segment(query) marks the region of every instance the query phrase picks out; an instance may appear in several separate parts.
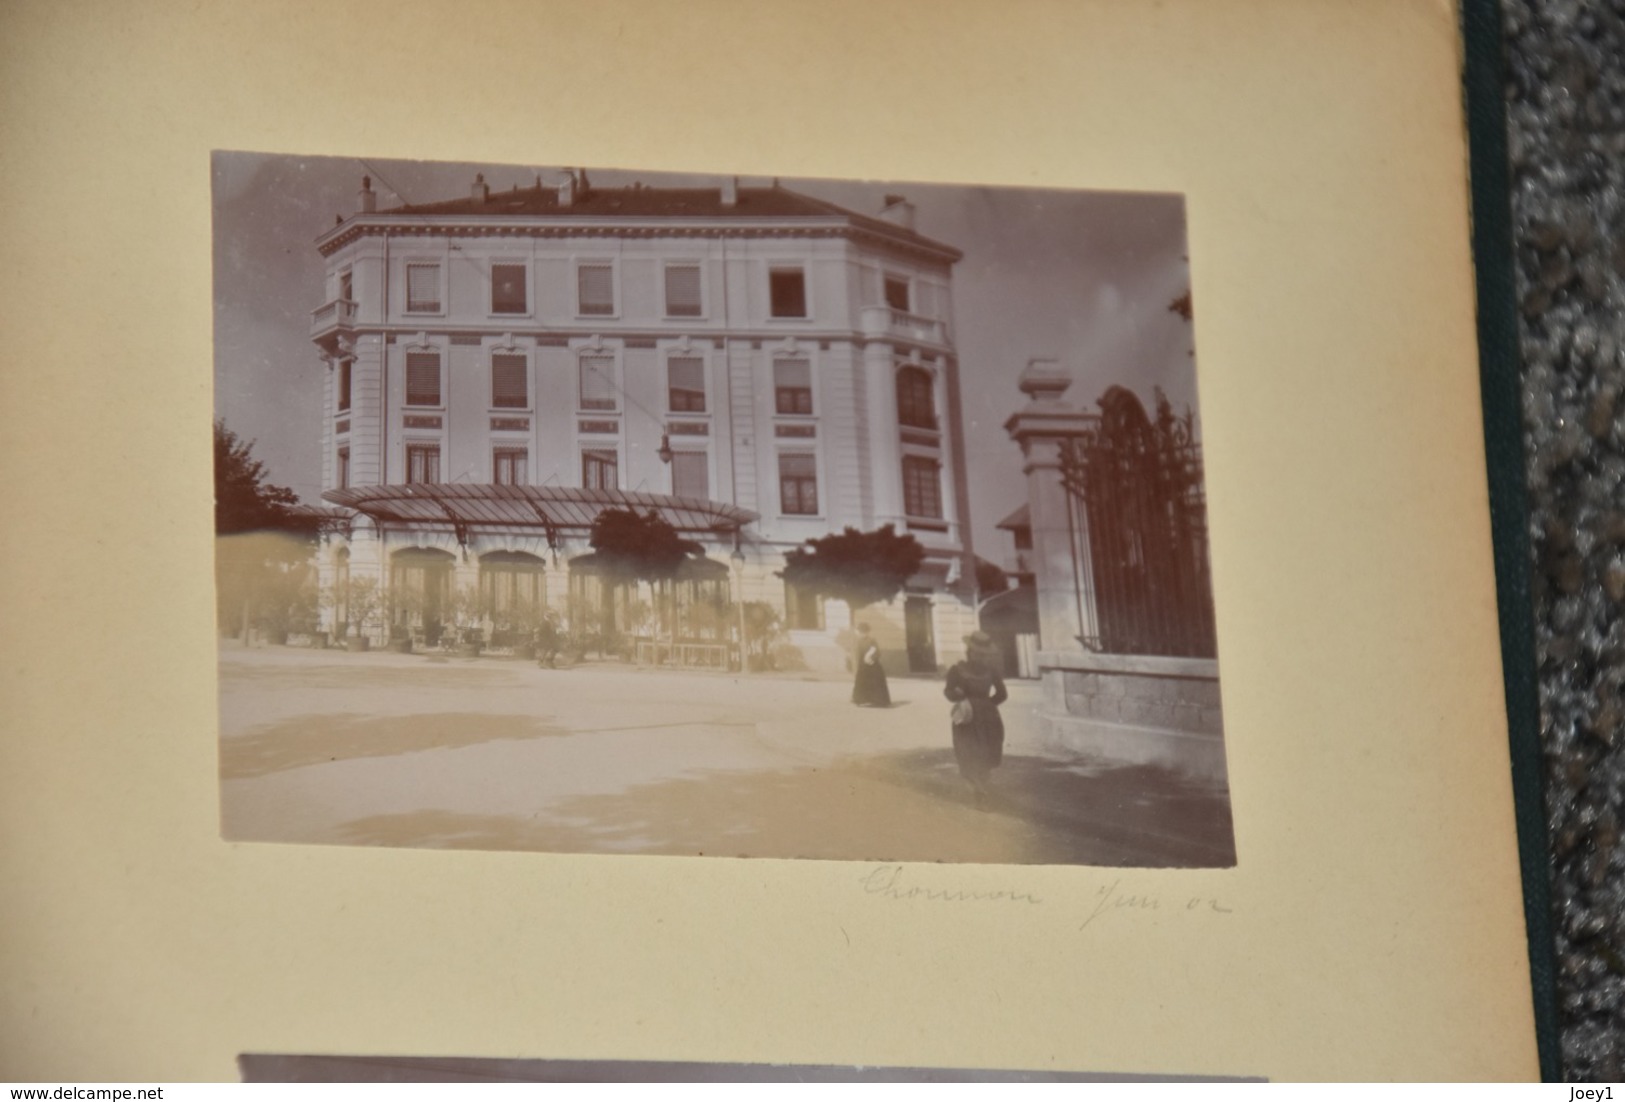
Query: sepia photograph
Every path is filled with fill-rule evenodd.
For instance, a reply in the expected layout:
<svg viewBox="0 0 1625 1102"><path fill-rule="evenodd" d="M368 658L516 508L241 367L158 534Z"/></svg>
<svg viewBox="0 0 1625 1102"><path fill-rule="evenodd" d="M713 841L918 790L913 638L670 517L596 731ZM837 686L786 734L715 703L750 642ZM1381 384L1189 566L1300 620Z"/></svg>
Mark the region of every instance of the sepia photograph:
<svg viewBox="0 0 1625 1102"><path fill-rule="evenodd" d="M1185 201L1178 195L219 152L213 155L216 560L221 834L231 841L547 852L1222 869L1235 864L1208 539ZM879 867L864 890L902 891Z"/></svg>

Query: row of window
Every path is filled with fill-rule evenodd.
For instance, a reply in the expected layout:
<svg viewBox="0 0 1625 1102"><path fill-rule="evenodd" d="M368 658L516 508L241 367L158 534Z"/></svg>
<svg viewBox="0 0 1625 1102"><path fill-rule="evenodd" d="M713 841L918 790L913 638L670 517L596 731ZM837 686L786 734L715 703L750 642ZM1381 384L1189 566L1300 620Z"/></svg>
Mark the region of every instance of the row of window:
<svg viewBox="0 0 1625 1102"><path fill-rule="evenodd" d="M781 515L817 515L819 511L816 458L812 453L780 452L777 460ZM943 516L938 462L921 456L906 456L901 460L905 513L914 517L939 519ZM672 495L707 500L710 495L708 459L704 451L673 451L671 459ZM582 450L582 486L589 489L619 489L619 452L613 448L589 448ZM413 484L441 482L441 449L438 444L410 443L406 447L406 481ZM528 483L528 449L508 446L493 449L493 474L496 484L521 485ZM348 487L350 477L350 449L338 450L337 486Z"/></svg>
<svg viewBox="0 0 1625 1102"><path fill-rule="evenodd" d="M587 318L616 316L619 311L615 264L583 262L576 265L576 315ZM705 316L705 300L701 265L692 263L672 263L663 268L664 315L669 318L699 318ZM494 262L490 268L490 314L520 316L531 313L528 265L521 263ZM809 317L805 269L799 266L776 266L768 270L769 315L774 318L801 319ZM439 261L415 261L406 263L406 309L408 313L441 314L445 308L443 269ZM909 282L905 279L887 278L885 295L888 305L907 311L909 298ZM347 272L341 278L341 297L348 300L354 287Z"/></svg>
<svg viewBox="0 0 1625 1102"><path fill-rule="evenodd" d="M480 555L478 567L480 606L500 628L528 622L531 614L546 607L548 591L546 563L528 553L496 551ZM392 564L392 590L399 594L412 594L415 599L393 601L393 624L406 628L439 624L451 601L451 568L446 562L409 552L396 552ZM823 601L815 592L785 583L786 625L794 629L824 629ZM571 590L584 596L596 589L596 578L571 573ZM342 595L347 589L349 578L348 558L342 555L335 566L340 580L336 590ZM349 617L348 603L341 596L335 607L335 615L341 622ZM679 617L688 604L679 590Z"/></svg>
<svg viewBox="0 0 1625 1102"><path fill-rule="evenodd" d="M616 411L620 406L614 355L584 353L578 357L579 379L578 408L583 411ZM674 356L667 359L667 409L674 413L703 413L708 409L704 362L700 357ZM896 389L899 424L912 427L936 429L932 375L920 367L906 366L897 373ZM781 358L774 361L774 412L784 415L811 415L814 411L810 361L800 358ZM491 407L501 409L528 409L530 405L527 358L524 354L494 353L490 360ZM437 352L411 352L407 353L405 406L437 408L443 404L441 357ZM337 408L340 413L351 410L353 361L345 360L338 367Z"/></svg>

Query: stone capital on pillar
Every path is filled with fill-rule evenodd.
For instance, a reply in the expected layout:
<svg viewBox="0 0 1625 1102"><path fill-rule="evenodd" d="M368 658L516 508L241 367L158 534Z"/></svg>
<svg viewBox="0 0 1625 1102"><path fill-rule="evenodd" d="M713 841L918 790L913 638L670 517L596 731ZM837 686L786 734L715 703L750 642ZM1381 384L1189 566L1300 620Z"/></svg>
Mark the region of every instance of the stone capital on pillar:
<svg viewBox="0 0 1625 1102"><path fill-rule="evenodd" d="M1034 569L1039 609L1040 647L1063 652L1083 649L1079 638L1097 635L1087 523L1081 501L1070 500L1059 471L1067 442L1080 439L1098 423L1098 418L1063 400L1072 379L1055 359L1033 359L1021 376L1018 384L1030 402L1007 420L1004 428L1022 449L1033 544L1031 560Z"/></svg>
<svg viewBox="0 0 1625 1102"><path fill-rule="evenodd" d="M1056 360L1049 359L1032 359L1019 378L1018 387L1029 396L1029 403L1005 422L1006 431L1022 448L1027 467L1041 466L1055 468L1059 463L1061 446L1066 440L1080 437L1097 423L1098 418L1064 400L1063 395L1071 384L1071 378Z"/></svg>

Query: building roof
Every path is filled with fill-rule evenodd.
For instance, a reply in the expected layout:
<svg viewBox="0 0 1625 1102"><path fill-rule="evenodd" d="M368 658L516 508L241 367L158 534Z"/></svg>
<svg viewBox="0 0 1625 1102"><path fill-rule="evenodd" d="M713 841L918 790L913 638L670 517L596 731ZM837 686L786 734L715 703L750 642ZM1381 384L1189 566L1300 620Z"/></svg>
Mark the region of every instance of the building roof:
<svg viewBox="0 0 1625 1102"><path fill-rule="evenodd" d="M324 499L382 521L464 525L472 527L533 528L580 531L589 529L600 511L614 508L656 513L681 533L733 532L759 518L756 513L729 504L700 499L615 490L568 487L449 483L413 483L394 485L372 485L325 491Z"/></svg>
<svg viewBox="0 0 1625 1102"><path fill-rule="evenodd" d="M1021 529L1026 529L1031 527L1029 504L1023 504L999 522L995 527L999 529L1013 531Z"/></svg>
<svg viewBox="0 0 1625 1102"><path fill-rule="evenodd" d="M609 188L592 185L577 189L569 205L560 202L558 187L539 183L535 187L491 190L480 200L471 195L445 201L405 205L351 216L325 233L320 243L325 250L348 236L343 230L374 222L385 225L402 219L539 218L596 223L621 219L639 219L748 224L811 220L850 225L853 229L905 246L933 253L950 262L960 260L963 252L896 223L866 215L776 184L770 187L737 187L737 202L727 206L719 187L654 187L639 185Z"/></svg>

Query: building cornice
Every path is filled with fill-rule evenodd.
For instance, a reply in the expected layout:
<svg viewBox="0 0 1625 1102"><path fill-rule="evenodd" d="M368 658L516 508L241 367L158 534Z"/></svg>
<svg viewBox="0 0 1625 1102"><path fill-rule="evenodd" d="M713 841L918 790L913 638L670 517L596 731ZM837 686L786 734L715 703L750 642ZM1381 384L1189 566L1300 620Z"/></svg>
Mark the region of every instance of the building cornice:
<svg viewBox="0 0 1625 1102"><path fill-rule="evenodd" d="M415 341L450 338L476 338L481 345L488 340L495 346L521 347L528 340L545 347L568 347L574 342L599 338L607 345L617 344L622 347L647 348L686 340L693 346L720 349L729 344L769 349L789 342L828 351L832 344L848 344L860 350L871 344L888 345L903 359L916 352L925 363L940 360L946 367L958 362L953 345L912 341L899 337L878 337L851 330L798 330L792 333L771 329L646 328L615 329L596 322L590 325L527 327L504 321L500 328L484 325L428 325L415 321L383 325L356 325L347 329L330 356L336 360L352 357L358 339L374 335L390 343L405 337Z"/></svg>
<svg viewBox="0 0 1625 1102"><path fill-rule="evenodd" d="M902 237L837 218L685 219L642 217L606 218L543 216L440 217L387 213L357 215L330 229L317 239L317 249L325 258L362 237L410 238L414 237L583 239L602 238L633 239L844 239L951 266L964 256L959 250L918 237Z"/></svg>

